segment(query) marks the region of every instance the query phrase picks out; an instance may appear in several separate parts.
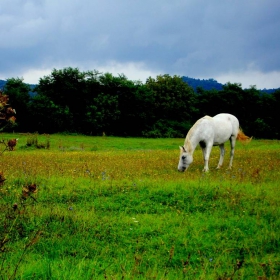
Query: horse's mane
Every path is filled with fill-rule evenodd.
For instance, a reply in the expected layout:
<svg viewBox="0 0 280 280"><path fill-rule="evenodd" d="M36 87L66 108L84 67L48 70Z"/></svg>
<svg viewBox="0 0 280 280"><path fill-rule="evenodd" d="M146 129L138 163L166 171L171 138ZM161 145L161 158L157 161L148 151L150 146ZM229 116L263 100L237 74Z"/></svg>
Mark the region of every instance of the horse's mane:
<svg viewBox="0 0 280 280"><path fill-rule="evenodd" d="M203 119L207 118L208 119L212 119L212 117L210 116L206 115L203 117Z"/></svg>
<svg viewBox="0 0 280 280"><path fill-rule="evenodd" d="M198 120L196 122L191 128L187 134L185 141L185 142L184 146L186 150L190 153L193 149L193 148L189 139L190 139L190 138L194 132L197 126L205 119L209 119L209 120L213 118L207 115Z"/></svg>

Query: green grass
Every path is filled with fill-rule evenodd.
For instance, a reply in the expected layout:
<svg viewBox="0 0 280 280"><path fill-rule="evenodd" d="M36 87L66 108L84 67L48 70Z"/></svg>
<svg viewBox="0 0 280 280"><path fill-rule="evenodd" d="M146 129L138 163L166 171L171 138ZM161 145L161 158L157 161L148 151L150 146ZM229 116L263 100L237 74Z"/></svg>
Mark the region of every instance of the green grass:
<svg viewBox="0 0 280 280"><path fill-rule="evenodd" d="M183 145L184 139L152 139L50 135L50 149L38 149L26 146L28 135L3 134L3 139L20 138L15 152L3 152L0 158L0 169L7 179L0 189L0 279L259 279L280 279L280 273L280 209L279 183L280 141L255 140L245 147L238 142L232 171L225 169L229 159L228 145L224 169L215 170L219 155L218 149L213 148L209 173L202 173L203 163L200 149L195 152L193 165L184 173L177 172L179 152L178 145ZM38 186L38 192L22 196L22 188L34 183ZM39 134L38 143L45 143L47 137Z"/></svg>

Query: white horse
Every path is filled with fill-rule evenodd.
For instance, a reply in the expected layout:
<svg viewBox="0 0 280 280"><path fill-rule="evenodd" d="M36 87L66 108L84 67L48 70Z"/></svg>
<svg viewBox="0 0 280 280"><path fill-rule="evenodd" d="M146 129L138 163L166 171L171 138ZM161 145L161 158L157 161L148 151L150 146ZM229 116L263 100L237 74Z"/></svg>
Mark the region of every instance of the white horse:
<svg viewBox="0 0 280 280"><path fill-rule="evenodd" d="M185 141L184 146L180 146L180 155L178 167L178 171L185 171L193 161L193 152L199 143L202 149L204 160L204 167L203 171L208 171L209 169L208 164L211 151L213 146L220 146L220 157L219 162L217 167L218 169L222 166L225 152L224 143L228 140L230 140L231 148L229 168L231 168L233 160L236 140L244 141L249 142L251 139L243 133L239 126L239 122L237 118L230 114L222 113L212 117L206 116L198 120L192 127L187 134Z"/></svg>

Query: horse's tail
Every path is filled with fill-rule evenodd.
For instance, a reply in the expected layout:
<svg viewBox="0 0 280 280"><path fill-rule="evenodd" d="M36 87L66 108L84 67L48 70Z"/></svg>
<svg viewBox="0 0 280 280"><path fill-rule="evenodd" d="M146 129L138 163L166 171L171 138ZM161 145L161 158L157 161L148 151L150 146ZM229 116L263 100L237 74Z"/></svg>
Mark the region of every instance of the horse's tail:
<svg viewBox="0 0 280 280"><path fill-rule="evenodd" d="M241 128L239 128L238 134L236 139L242 142L243 143L249 143L252 139L254 137L251 137L251 138L245 135Z"/></svg>

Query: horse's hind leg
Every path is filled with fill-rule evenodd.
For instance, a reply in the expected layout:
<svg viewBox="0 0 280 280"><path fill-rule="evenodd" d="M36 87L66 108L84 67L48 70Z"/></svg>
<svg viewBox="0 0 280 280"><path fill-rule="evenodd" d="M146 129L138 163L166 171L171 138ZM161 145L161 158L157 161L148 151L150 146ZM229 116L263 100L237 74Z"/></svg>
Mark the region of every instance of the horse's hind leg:
<svg viewBox="0 0 280 280"><path fill-rule="evenodd" d="M223 163L225 151L224 146L224 144L220 144L219 146L220 150L220 157L219 162L217 168L218 169L220 169Z"/></svg>
<svg viewBox="0 0 280 280"><path fill-rule="evenodd" d="M231 136L230 139L231 148L230 157L229 169L231 169L233 161L234 155L235 146L236 140L236 136Z"/></svg>

